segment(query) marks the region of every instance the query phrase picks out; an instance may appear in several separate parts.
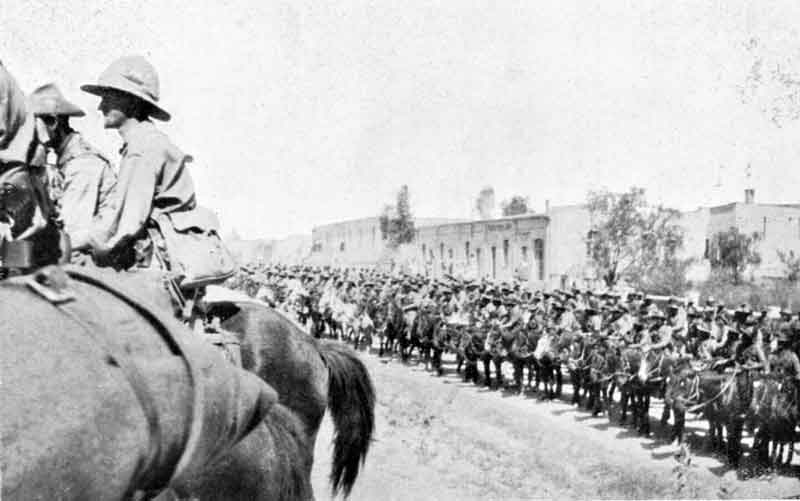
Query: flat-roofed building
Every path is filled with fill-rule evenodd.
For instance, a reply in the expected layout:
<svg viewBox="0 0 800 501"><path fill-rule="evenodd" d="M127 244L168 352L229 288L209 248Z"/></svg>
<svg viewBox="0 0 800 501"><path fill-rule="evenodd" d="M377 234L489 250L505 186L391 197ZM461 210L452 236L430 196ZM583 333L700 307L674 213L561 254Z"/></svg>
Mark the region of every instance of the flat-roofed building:
<svg viewBox="0 0 800 501"><path fill-rule="evenodd" d="M530 214L487 220L479 220L425 227L417 230L415 241L422 265L419 271L433 277L439 277L445 274L468 278L486 278L498 281L522 280L534 288L547 288L575 286L585 286L589 271L584 238L589 230L589 213L584 206L565 206L549 209L545 214Z"/></svg>
<svg viewBox="0 0 800 501"><path fill-rule="evenodd" d="M382 235L379 217L368 217L318 226L312 229L311 248L311 253L306 262L310 264L340 267L375 267L387 253L386 239ZM415 218L414 223L416 228L440 224L453 221L452 219L438 218Z"/></svg>

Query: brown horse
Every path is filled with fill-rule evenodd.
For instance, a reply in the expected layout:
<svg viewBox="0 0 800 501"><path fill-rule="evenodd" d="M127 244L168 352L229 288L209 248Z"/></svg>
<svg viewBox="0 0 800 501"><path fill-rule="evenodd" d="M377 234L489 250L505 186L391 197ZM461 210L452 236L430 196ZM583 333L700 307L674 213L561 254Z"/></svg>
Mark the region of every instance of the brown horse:
<svg viewBox="0 0 800 501"><path fill-rule="evenodd" d="M790 378L764 377L754 383L754 393L751 405L751 418L758 427L753 448L758 453L760 461L769 462L773 467L790 465L793 457L795 438L795 430L798 423L798 392L797 383ZM772 453L768 450L770 441L772 445ZM787 458L782 462L785 450Z"/></svg>
<svg viewBox="0 0 800 501"><path fill-rule="evenodd" d="M308 438L291 411L278 404L276 392L258 378L227 363L217 351L175 321L161 314L131 291L98 275L73 270L70 281L52 267L37 274L0 281L0 316L5 323L1 335L2 386L3 494L4 499L130 499L150 496L169 486L186 496L202 495L204 499L310 499L310 461L302 461ZM257 473L259 482L245 482L240 470ZM220 480L211 487L209 478ZM222 478L237 479L226 484Z"/></svg>
<svg viewBox="0 0 800 501"><path fill-rule="evenodd" d="M210 305L210 313L223 319L223 327L238 334L241 342L243 367L259 376L278 391L280 402L298 415L310 440L310 453L313 453L313 445L326 408L330 410L336 431L334 438L333 463L330 478L333 494L341 489L346 495L350 492L369 449L374 431L375 392L367 369L352 349L338 342L315 339L282 314L257 301L217 301Z"/></svg>

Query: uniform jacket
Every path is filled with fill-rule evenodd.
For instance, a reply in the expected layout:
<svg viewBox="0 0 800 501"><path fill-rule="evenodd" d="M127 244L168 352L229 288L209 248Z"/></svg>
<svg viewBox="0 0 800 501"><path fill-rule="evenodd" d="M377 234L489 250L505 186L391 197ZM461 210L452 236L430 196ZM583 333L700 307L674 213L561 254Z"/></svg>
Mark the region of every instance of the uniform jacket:
<svg viewBox="0 0 800 501"><path fill-rule="evenodd" d="M74 132L67 137L57 154L58 158L58 171L62 179L60 194L52 193L59 207L61 220L64 224L64 230L69 234L73 248L80 248L90 243L90 232L96 219L102 222L104 214L109 214L113 209L112 195L116 184L116 173L112 170L110 162L99 152L86 142L79 133Z"/></svg>
<svg viewBox="0 0 800 501"><path fill-rule="evenodd" d="M139 243L149 240L146 235L146 227L154 212L165 214L194 209L196 205L194 184L186 166L192 159L176 147L166 135L156 129L151 121L127 123L120 131L124 144L121 153L118 182L114 200L115 205L110 217L111 236L98 246L102 251L109 252L119 267L129 267L135 265L148 266L152 250Z"/></svg>

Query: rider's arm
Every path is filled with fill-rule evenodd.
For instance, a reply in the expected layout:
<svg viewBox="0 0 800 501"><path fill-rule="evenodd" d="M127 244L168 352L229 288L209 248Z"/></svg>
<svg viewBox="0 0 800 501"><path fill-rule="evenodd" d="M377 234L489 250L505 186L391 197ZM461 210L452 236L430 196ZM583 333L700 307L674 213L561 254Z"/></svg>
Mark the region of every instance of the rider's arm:
<svg viewBox="0 0 800 501"><path fill-rule="evenodd" d="M93 246L101 251L109 251L135 237L145 226L152 210L152 203L157 181L157 173L163 162L160 152L146 148L140 148L126 153L121 162L115 202L116 206L111 214L109 224L114 230L112 235L106 242L93 242Z"/></svg>
<svg viewBox="0 0 800 501"><path fill-rule="evenodd" d="M116 184L115 177L105 162L94 156L84 156L71 161L65 177L63 194L61 200L61 217L64 223L64 230L70 235L71 247L75 250L80 250L90 246L90 232L94 222L96 211L104 209L109 211L110 207L97 207L98 202L102 197L100 191L112 180L112 186Z"/></svg>

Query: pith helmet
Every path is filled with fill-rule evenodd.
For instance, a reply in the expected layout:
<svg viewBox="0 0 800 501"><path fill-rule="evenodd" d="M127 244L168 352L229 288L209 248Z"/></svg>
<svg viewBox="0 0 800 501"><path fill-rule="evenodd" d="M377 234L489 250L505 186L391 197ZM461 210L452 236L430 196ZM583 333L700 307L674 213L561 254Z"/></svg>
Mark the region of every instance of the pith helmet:
<svg viewBox="0 0 800 501"><path fill-rule="evenodd" d="M150 105L152 109L150 115L154 118L164 121L168 121L171 115L158 105L159 97L159 79L155 68L141 56L125 56L114 61L100 76L97 84L82 85L81 90L102 97L112 90L120 91L134 96Z"/></svg>
<svg viewBox="0 0 800 501"><path fill-rule="evenodd" d="M72 117L80 117L86 114L81 108L65 99L59 88L53 83L48 83L38 88L32 92L29 98L30 110L34 115L56 115Z"/></svg>

